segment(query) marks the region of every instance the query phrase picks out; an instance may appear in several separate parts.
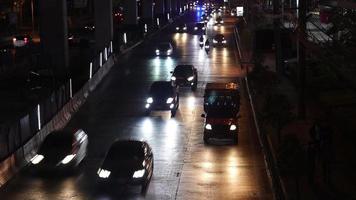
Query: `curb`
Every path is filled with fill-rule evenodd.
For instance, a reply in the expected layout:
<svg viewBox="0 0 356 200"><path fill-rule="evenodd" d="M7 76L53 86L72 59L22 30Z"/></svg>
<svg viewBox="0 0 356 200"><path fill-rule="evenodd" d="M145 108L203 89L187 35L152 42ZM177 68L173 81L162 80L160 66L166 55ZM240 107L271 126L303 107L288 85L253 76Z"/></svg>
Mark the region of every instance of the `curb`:
<svg viewBox="0 0 356 200"><path fill-rule="evenodd" d="M278 171L276 171L275 163L272 154L272 159L271 156L271 145L267 136L261 134L260 128L254 104L253 97L252 97L248 79L247 74L246 75L243 79L244 80L252 113L255 126L259 141L264 157L264 162L266 167L267 167L266 171L269 178L269 182L273 190L273 193L274 199L286 199L286 190L282 180L281 179L278 173ZM238 50L239 58L240 56L239 62L242 58L242 54L240 44L239 46L240 40L240 36L238 31L236 27L235 26L234 33L236 46ZM239 64L242 65L242 63Z"/></svg>

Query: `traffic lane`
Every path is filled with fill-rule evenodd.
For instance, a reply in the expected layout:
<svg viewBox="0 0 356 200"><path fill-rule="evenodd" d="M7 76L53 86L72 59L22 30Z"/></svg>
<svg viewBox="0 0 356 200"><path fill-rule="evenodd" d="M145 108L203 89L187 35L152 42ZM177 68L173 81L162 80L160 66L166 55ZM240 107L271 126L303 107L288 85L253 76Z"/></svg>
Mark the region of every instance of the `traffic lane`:
<svg viewBox="0 0 356 200"><path fill-rule="evenodd" d="M196 110L196 119L191 121L192 131L188 140L188 147L189 151L185 154L184 160L184 164L177 194L177 199L273 199L273 196L263 159L263 155L259 146L257 135L253 128L254 127L244 89L242 88L240 128L239 141L238 146L221 144L205 146L202 139L203 125L203 120L199 120L199 114L204 113L202 107ZM220 82L237 81L242 76L241 71L236 54L236 50L233 44L229 43L226 48L215 48L210 52L209 56L202 58L206 69L200 71L200 85L204 86L206 82L216 81ZM233 41L233 24L224 28L228 40ZM203 100L201 98L197 100L199 105L203 105ZM209 30L210 33L215 30Z"/></svg>
<svg viewBox="0 0 356 200"><path fill-rule="evenodd" d="M174 198L178 179L179 171L182 165L180 157L185 148L183 143L186 133L185 128L176 128L177 131L172 133L175 127L181 124L175 123L175 119L171 120L168 113L163 113L149 117L142 116L146 93L150 83L154 80L169 76L169 70L164 66L159 66L165 73L152 74L148 73L152 67L158 67L133 57L135 51L121 58L119 65L113 68L109 75L91 96L88 101L70 123L70 127L81 127L89 134L89 151L88 158L85 162L82 170L78 175L62 179L54 177L50 180L29 176L25 173L20 175L6 186L1 194L4 199L48 199L48 197L55 199L64 199L70 197L74 199L81 199L100 198L102 197L115 199L119 195L125 195L126 191L118 191L118 194L103 194L97 189L96 178L96 171L105 154L108 147L116 138L134 138L139 139L144 138L152 145L155 156L155 170L153 179L146 197L153 199L170 199ZM132 197L129 192L127 198L141 198L142 196L136 193ZM51 184L52 180L56 184ZM177 138L173 138L174 134Z"/></svg>

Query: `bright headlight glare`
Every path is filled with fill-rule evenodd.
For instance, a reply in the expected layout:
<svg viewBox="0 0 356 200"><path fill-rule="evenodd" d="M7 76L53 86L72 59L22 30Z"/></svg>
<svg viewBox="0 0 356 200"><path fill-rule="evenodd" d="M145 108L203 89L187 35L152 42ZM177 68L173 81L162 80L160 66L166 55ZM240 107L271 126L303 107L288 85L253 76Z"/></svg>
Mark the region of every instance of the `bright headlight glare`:
<svg viewBox="0 0 356 200"><path fill-rule="evenodd" d="M99 168L97 172L97 173L100 178L104 178L104 179L109 177L111 173L111 171Z"/></svg>
<svg viewBox="0 0 356 200"><path fill-rule="evenodd" d="M216 41L214 38L213 43L217 43L217 39Z"/></svg>
<svg viewBox="0 0 356 200"><path fill-rule="evenodd" d="M198 28L199 27L194 27L194 30L197 30Z"/></svg>
<svg viewBox="0 0 356 200"><path fill-rule="evenodd" d="M188 81L192 81L194 78L194 76L189 77L187 79Z"/></svg>
<svg viewBox="0 0 356 200"><path fill-rule="evenodd" d="M35 165L41 162L44 158L44 156L42 155L38 154L36 155L31 159L31 163Z"/></svg>
<svg viewBox="0 0 356 200"><path fill-rule="evenodd" d="M210 130L212 130L212 128L211 124L206 124L205 129Z"/></svg>
<svg viewBox="0 0 356 200"><path fill-rule="evenodd" d="M169 97L166 101L167 104L169 104L173 102L173 98L171 97Z"/></svg>
<svg viewBox="0 0 356 200"><path fill-rule="evenodd" d="M158 53L160 52L157 48L155 52Z"/></svg>
<svg viewBox="0 0 356 200"><path fill-rule="evenodd" d="M63 164L67 164L73 160L73 158L77 155L75 154L69 154L71 155L67 155L61 162Z"/></svg>
<svg viewBox="0 0 356 200"><path fill-rule="evenodd" d="M222 43L226 43L226 40L223 40Z"/></svg>
<svg viewBox="0 0 356 200"><path fill-rule="evenodd" d="M231 131L236 130L237 126L236 128L236 124L235 126L234 124L230 126L230 129Z"/></svg>
<svg viewBox="0 0 356 200"><path fill-rule="evenodd" d="M172 75L171 80L175 81L177 79L175 78L177 77L173 76Z"/></svg>
<svg viewBox="0 0 356 200"><path fill-rule="evenodd" d="M143 170L138 170L134 172L133 177L134 178L139 178L143 177L144 173L145 173L145 169L141 169Z"/></svg>
<svg viewBox="0 0 356 200"><path fill-rule="evenodd" d="M184 27L183 30L187 30L187 27Z"/></svg>
<svg viewBox="0 0 356 200"><path fill-rule="evenodd" d="M179 27L176 27L176 30L179 30Z"/></svg>
<svg viewBox="0 0 356 200"><path fill-rule="evenodd" d="M153 103L153 99L154 98L150 97L148 98L147 98L146 102L149 103Z"/></svg>

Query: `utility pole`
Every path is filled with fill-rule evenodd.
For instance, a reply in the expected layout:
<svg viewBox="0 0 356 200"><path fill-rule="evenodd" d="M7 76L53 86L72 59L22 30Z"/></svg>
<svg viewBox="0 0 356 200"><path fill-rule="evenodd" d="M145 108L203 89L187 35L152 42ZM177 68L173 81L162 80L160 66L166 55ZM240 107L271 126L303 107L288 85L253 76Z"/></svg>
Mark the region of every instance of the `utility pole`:
<svg viewBox="0 0 356 200"><path fill-rule="evenodd" d="M282 71L283 64L281 38L281 30L280 25L281 25L280 21L280 17L276 17L280 15L280 0L273 0L273 5L274 23L274 35L275 49L276 55L275 53L276 59L276 71L279 73L283 72Z"/></svg>
<svg viewBox="0 0 356 200"><path fill-rule="evenodd" d="M302 42L306 37L306 10L307 12L306 0L296 0L299 1L298 14L298 30L297 34L298 40L298 70L299 68L298 75L298 118L303 119L305 119L306 114L305 95L305 88L306 82L305 84L306 62L306 56L305 47Z"/></svg>

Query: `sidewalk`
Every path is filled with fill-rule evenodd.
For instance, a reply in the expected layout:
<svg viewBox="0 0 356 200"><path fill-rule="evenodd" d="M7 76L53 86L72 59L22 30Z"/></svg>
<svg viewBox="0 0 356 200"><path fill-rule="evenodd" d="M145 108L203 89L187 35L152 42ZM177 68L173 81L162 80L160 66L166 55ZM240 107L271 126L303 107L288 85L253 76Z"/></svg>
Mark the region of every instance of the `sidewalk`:
<svg viewBox="0 0 356 200"><path fill-rule="evenodd" d="M295 137L300 148L301 156L299 164L294 170L297 170L297 174L283 174L280 167L281 180L286 199L356 199L356 186L355 182L356 174L354 169L355 163L355 147L354 142L356 138L353 133L356 129L353 124L356 120L356 98L355 93L345 89L338 93L343 88L323 88L311 87L313 83L308 83L310 87L307 91L306 98L306 119L300 120L294 118L281 128L281 134L282 141L285 136L291 136ZM247 21L247 26L239 31L240 37L240 44L242 57L243 69L248 68L249 83L252 87L253 92L252 97L254 99L256 112L259 119L263 119L265 108L267 98L275 93L285 95L291 107L290 112L296 117L298 94L294 83L285 76L277 74L275 68L275 56L274 52L262 53L260 62L254 62L255 53L253 48L254 30L262 24L265 25L262 16L266 13L259 13L260 16L250 17ZM313 145L309 132L315 121L321 119L332 131L332 142L327 148L322 146L314 155L315 168L310 166L311 160L310 150ZM266 134L274 157L275 165L280 164L281 152L283 141L279 143L275 127L270 124L270 119L259 120L259 125L262 132ZM252 71L258 66L268 66L267 70L257 73ZM289 159L293 158L293 152L288 152ZM283 105L282 101L277 103L277 107Z"/></svg>

